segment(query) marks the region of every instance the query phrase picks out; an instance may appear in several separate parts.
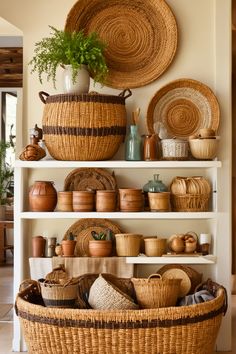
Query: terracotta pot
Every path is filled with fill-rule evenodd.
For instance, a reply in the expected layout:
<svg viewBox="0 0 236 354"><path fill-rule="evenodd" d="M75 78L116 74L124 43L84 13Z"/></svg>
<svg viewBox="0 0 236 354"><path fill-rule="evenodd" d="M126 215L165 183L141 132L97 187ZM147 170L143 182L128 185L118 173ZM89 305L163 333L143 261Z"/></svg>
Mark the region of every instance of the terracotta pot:
<svg viewBox="0 0 236 354"><path fill-rule="evenodd" d="M94 192L90 191L73 191L73 211L80 212L89 212L94 210L95 195Z"/></svg>
<svg viewBox="0 0 236 354"><path fill-rule="evenodd" d="M112 241L108 240L89 240L89 253L91 257L107 257L111 255L112 249Z"/></svg>
<svg viewBox="0 0 236 354"><path fill-rule="evenodd" d="M42 236L36 236L32 238L32 257L44 257L45 255L45 251L46 239Z"/></svg>
<svg viewBox="0 0 236 354"><path fill-rule="evenodd" d="M116 191L114 190L97 190L96 195L96 211L101 212L112 212L116 211Z"/></svg>
<svg viewBox="0 0 236 354"><path fill-rule="evenodd" d="M57 202L57 192L53 185L53 181L35 181L33 185L31 187L29 193L29 206L31 211L40 212L49 212L54 210L56 206Z"/></svg>
<svg viewBox="0 0 236 354"><path fill-rule="evenodd" d="M61 244L62 246L62 255L66 257L73 256L74 256L75 247L76 245L76 241L74 240L63 240Z"/></svg>

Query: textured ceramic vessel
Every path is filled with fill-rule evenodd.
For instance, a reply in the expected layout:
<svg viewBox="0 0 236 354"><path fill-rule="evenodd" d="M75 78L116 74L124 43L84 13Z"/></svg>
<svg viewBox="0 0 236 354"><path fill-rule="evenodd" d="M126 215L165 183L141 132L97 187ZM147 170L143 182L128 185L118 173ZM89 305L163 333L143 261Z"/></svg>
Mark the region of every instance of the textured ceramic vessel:
<svg viewBox="0 0 236 354"><path fill-rule="evenodd" d="M108 240L89 240L89 252L90 256L95 257L107 257L111 255L112 249L112 241Z"/></svg>
<svg viewBox="0 0 236 354"><path fill-rule="evenodd" d="M39 212L47 212L54 211L55 208L57 203L57 192L53 185L53 181L35 181L33 185L31 187L29 193L29 205L30 211Z"/></svg>

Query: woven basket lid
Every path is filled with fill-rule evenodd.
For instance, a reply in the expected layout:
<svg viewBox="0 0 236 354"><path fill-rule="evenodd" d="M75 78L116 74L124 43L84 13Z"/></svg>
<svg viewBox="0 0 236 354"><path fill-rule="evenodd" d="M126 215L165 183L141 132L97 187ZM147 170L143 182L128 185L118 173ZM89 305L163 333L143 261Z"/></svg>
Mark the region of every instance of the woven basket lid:
<svg viewBox="0 0 236 354"><path fill-rule="evenodd" d="M65 26L65 30L72 31L78 31L83 29L87 33L96 32L99 36L107 45L105 53L105 57L109 72L105 85L116 88L131 88L143 86L155 80L165 71L172 61L176 51L177 45L177 27L175 18L171 10L164 0L146 0L142 1L138 0L78 0L71 9L67 17Z"/></svg>
<svg viewBox="0 0 236 354"><path fill-rule="evenodd" d="M67 237L71 232L77 236L77 241L75 251L76 256L89 256L89 240L93 240L91 235L91 231L96 231L97 233L102 232L109 229L115 234L122 233L121 229L114 223L106 219L86 218L79 220L70 226L66 232L63 239L67 239Z"/></svg>
<svg viewBox="0 0 236 354"><path fill-rule="evenodd" d="M163 272L157 271L162 275L162 279L164 280L167 279L182 279L181 281L180 288L179 297L183 297L187 295L190 292L191 288L191 280L187 273L183 270L181 269L174 268L172 269L168 269Z"/></svg>
<svg viewBox="0 0 236 354"><path fill-rule="evenodd" d="M65 179L64 184L64 191L76 191L80 190L84 191L89 190L116 190L116 180L114 176L104 169L96 168L78 168L69 173Z"/></svg>
<svg viewBox="0 0 236 354"><path fill-rule="evenodd" d="M198 81L190 79L180 79L169 83L156 92L156 93L149 103L147 114L147 127L149 134L159 133L158 129L162 127L166 128L169 136L183 139L187 139L191 135L197 134L200 128L210 128L217 131L219 125L220 115L219 105L216 97L209 87Z"/></svg>

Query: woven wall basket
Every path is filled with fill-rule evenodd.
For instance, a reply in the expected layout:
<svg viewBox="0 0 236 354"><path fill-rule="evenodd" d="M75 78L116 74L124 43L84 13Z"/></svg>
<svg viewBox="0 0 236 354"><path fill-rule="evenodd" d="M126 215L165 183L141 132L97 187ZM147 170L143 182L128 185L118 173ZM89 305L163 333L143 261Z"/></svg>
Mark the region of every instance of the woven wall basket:
<svg viewBox="0 0 236 354"><path fill-rule="evenodd" d="M219 125L220 115L219 105L216 97L209 87L198 81L190 79L180 79L169 83L158 91L151 100L148 107L146 124L149 134L159 133L159 130L162 126L166 128L169 136L182 139L186 139L191 135L197 134L200 128L210 128L217 131Z"/></svg>
<svg viewBox="0 0 236 354"><path fill-rule="evenodd" d="M99 36L107 45L105 56L109 71L106 85L115 88L138 87L143 86L155 80L168 68L174 57L177 46L177 27L175 18L171 10L164 0L131 0L78 0L70 11L66 20L65 29L69 31L78 31L82 29L87 33L93 32L97 32Z"/></svg>
<svg viewBox="0 0 236 354"><path fill-rule="evenodd" d="M50 96L44 92L39 93L40 98L45 104L42 123L43 123L43 133L46 145L50 154L54 159L61 160L104 160L111 159L118 150L120 145L123 141L126 133L126 118L125 99L131 95L130 89L127 94L125 89L119 96L105 95L94 93L77 95L71 94L63 94Z"/></svg>

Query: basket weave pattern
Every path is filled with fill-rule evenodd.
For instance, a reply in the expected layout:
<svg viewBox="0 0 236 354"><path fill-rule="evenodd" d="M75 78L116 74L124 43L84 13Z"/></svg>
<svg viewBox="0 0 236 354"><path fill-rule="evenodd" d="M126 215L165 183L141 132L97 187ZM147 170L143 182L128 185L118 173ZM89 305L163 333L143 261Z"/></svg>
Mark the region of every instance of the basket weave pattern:
<svg viewBox="0 0 236 354"><path fill-rule="evenodd" d="M81 95L60 95L50 96L45 100L45 104L43 116L43 132L46 145L51 156L58 160L104 160L112 158L117 151L125 136L126 130L126 120L125 97L94 94L85 94Z"/></svg>
<svg viewBox="0 0 236 354"><path fill-rule="evenodd" d="M221 322L222 316L226 308L225 304L226 298L224 290L220 288L215 299L208 302L190 306L140 310L119 310L109 311L72 309L64 309L46 308L37 304L39 297L36 287L30 286L18 294L16 301L16 311L19 317L29 352L40 354L44 354L47 349L47 354L61 354L68 352L73 354L136 353L148 354L153 353L172 354L170 353L181 354L185 353L192 354L200 353L207 354L213 352L217 335Z"/></svg>
<svg viewBox="0 0 236 354"><path fill-rule="evenodd" d="M141 308L158 308L172 306L176 305L176 302L179 294L181 279L162 279L161 275L157 274L152 274L148 279L138 278L132 278L132 280L136 294L137 300Z"/></svg>

